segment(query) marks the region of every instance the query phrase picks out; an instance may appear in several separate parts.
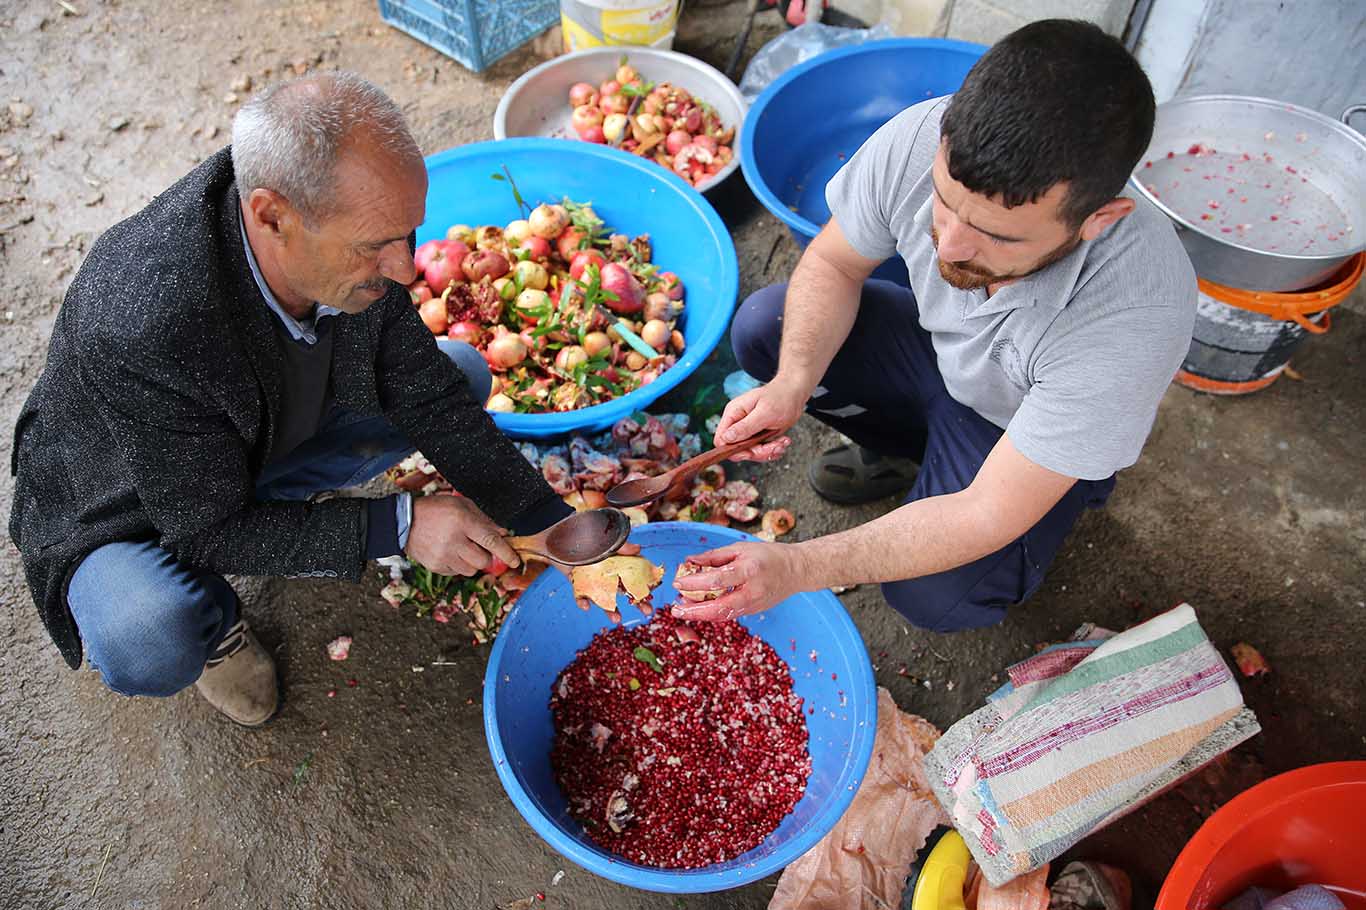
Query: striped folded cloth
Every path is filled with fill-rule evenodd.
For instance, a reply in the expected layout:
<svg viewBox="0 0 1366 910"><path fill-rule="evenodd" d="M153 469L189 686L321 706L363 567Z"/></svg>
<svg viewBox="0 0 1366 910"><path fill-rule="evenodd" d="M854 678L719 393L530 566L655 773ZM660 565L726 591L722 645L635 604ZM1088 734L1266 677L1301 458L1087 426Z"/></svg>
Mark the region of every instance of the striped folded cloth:
<svg viewBox="0 0 1366 910"><path fill-rule="evenodd" d="M1119 635L1085 625L1071 642L1054 646L1008 669L1009 682L989 697L988 704L951 726L924 760L930 783L990 883L999 886L1054 859L1083 837L1114 820L1261 730L1225 661L1208 639L1189 604L1183 604Z"/></svg>

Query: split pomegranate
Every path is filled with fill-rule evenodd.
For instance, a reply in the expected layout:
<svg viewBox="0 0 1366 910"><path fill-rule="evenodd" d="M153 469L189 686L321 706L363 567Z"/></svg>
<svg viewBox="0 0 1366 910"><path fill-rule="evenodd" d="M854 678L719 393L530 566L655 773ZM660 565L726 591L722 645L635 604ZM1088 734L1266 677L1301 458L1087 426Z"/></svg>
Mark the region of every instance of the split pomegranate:
<svg viewBox="0 0 1366 910"><path fill-rule="evenodd" d="M649 624L599 633L557 678L550 700L555 730L551 764L570 811L598 845L642 865L667 868L695 868L729 860L759 845L802 798L811 769L803 700L794 693L790 669L774 649L736 622L687 624L663 610Z"/></svg>
<svg viewBox="0 0 1366 910"><path fill-rule="evenodd" d="M572 109L571 126L583 141L614 145L664 166L696 186L710 180L731 161L736 127L724 125L713 107L677 85L648 82L633 66L624 62L595 90L589 83L577 83L569 89L568 100Z"/></svg>
<svg viewBox="0 0 1366 910"><path fill-rule="evenodd" d="M679 323L684 307L681 287L671 273L657 272L649 237L611 233L590 206L565 199L561 204L541 204L504 227L455 225L446 234L453 239L424 242L413 259L426 267L409 288L410 298L431 333L470 343L480 350L496 377L490 409L528 413L574 410L605 402L649 383L675 364L684 349ZM644 336L656 356L647 357L629 346L618 326L623 320L629 332ZM649 314L643 315L647 300L654 302Z"/></svg>

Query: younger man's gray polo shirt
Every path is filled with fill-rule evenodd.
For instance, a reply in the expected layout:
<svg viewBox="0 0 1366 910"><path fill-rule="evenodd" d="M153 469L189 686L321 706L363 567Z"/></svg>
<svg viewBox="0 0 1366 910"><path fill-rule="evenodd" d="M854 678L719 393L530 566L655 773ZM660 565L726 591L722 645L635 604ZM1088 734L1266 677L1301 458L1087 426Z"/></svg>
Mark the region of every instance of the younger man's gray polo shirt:
<svg viewBox="0 0 1366 910"><path fill-rule="evenodd" d="M832 216L856 251L870 259L885 259L898 252L907 264L923 330L930 333L947 390L956 400L1005 430L1015 447L1031 461L1067 476L1098 481L1135 462L1154 422L1157 406L1189 349L1196 304L1196 279L1188 257L1166 216L1139 197L1135 211L1061 260L988 296L985 290L960 291L941 279L930 231L933 190L931 167L940 141L940 121L949 97L918 103L880 128L829 183L826 193Z"/></svg>

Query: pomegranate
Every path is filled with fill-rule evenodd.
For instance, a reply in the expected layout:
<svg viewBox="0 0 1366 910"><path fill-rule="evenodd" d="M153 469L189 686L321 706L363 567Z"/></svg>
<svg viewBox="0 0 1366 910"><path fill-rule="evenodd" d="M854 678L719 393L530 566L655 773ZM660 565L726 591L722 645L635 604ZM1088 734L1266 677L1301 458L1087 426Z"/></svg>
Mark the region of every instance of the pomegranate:
<svg viewBox="0 0 1366 910"><path fill-rule="evenodd" d="M555 241L557 251L561 259L567 262L572 260L574 252L587 245L587 239L583 233L576 228L570 227L560 234Z"/></svg>
<svg viewBox="0 0 1366 910"><path fill-rule="evenodd" d="M605 98L617 94L620 90L621 85L618 81L612 80L606 80L600 84L599 91L601 98Z"/></svg>
<svg viewBox="0 0 1366 910"><path fill-rule="evenodd" d="M584 106L575 107L571 115L571 125L581 138L586 130L603 125L605 114L596 106L582 105Z"/></svg>
<svg viewBox="0 0 1366 910"><path fill-rule="evenodd" d="M587 105L595 105L598 100L599 92L591 84L584 82L579 82L570 87L569 99L571 106L576 107Z"/></svg>
<svg viewBox="0 0 1366 910"><path fill-rule="evenodd" d="M515 411L515 403L505 393L499 392L491 396L485 406L487 411L498 413L511 413Z"/></svg>
<svg viewBox="0 0 1366 910"><path fill-rule="evenodd" d="M489 225L478 228L475 232L476 247L481 250L499 250L506 245L503 230L496 226Z"/></svg>
<svg viewBox="0 0 1366 910"><path fill-rule="evenodd" d="M536 207L532 212L529 218L530 227L533 234L548 240L560 236L565 230L569 223L569 217L567 211L563 206L542 204Z"/></svg>
<svg viewBox="0 0 1366 910"><path fill-rule="evenodd" d="M585 141L600 144L606 144L606 138L601 126L594 126L580 133L580 138Z"/></svg>
<svg viewBox="0 0 1366 910"><path fill-rule="evenodd" d="M676 274L669 271L663 271L658 274L661 290L672 300L678 301L683 299L684 295L684 290L682 282Z"/></svg>
<svg viewBox="0 0 1366 910"><path fill-rule="evenodd" d="M718 152L719 145L716 139L706 134L702 134L693 138L691 144L705 150L714 156Z"/></svg>
<svg viewBox="0 0 1366 910"><path fill-rule="evenodd" d="M630 99L623 95L617 94L607 96L603 96L599 102L599 106L604 113L608 115L617 114L624 115L630 106Z"/></svg>
<svg viewBox="0 0 1366 910"><path fill-rule="evenodd" d="M712 589L704 591L677 591L681 597L692 602L702 602L716 599L727 592L723 589ZM690 561L685 561L678 568L675 574L675 580L700 573L705 568Z"/></svg>
<svg viewBox="0 0 1366 910"><path fill-rule="evenodd" d="M633 350L626 354L625 365L629 370L636 371L643 369L649 362L643 355Z"/></svg>
<svg viewBox="0 0 1366 910"><path fill-rule="evenodd" d="M673 301L662 291L655 291L647 295L641 316L648 321L653 320L670 321L678 315Z"/></svg>
<svg viewBox="0 0 1366 910"><path fill-rule="evenodd" d="M453 282L462 278L461 266L463 259L471 253L462 241L442 241L440 247L431 254L423 275L434 294L445 289Z"/></svg>
<svg viewBox="0 0 1366 910"><path fill-rule="evenodd" d="M485 335L484 329L476 322L466 320L449 324L446 336L452 340L464 342L477 347Z"/></svg>
<svg viewBox="0 0 1366 910"><path fill-rule="evenodd" d="M684 130L678 129L674 129L668 135L665 143L665 147L669 155L676 155L686 146L691 142L692 136Z"/></svg>
<svg viewBox="0 0 1366 910"><path fill-rule="evenodd" d="M639 334L643 341L656 350L662 352L668 343L670 336L670 329L667 323L659 319L654 319L645 323Z"/></svg>
<svg viewBox="0 0 1366 910"><path fill-rule="evenodd" d="M470 226L462 224L458 224L450 227L447 232L446 239L452 241L459 241L470 247L474 246L474 231Z"/></svg>
<svg viewBox="0 0 1366 910"><path fill-rule="evenodd" d="M671 332L670 339L670 347L677 353L681 354L685 349L686 344L684 336L682 332L676 329Z"/></svg>
<svg viewBox="0 0 1366 910"><path fill-rule="evenodd" d="M514 305L523 319L530 324L538 321L540 316L532 315L531 311L544 310L550 307L551 298L544 290L528 289L518 294Z"/></svg>
<svg viewBox="0 0 1366 910"><path fill-rule="evenodd" d="M419 273L424 272L433 257L442 247L446 241L440 240L430 240L418 246L415 251L414 256L414 263L416 268Z"/></svg>
<svg viewBox="0 0 1366 910"><path fill-rule="evenodd" d="M641 285L626 267L620 263L612 262L603 266L601 270L601 283L603 290L615 295L616 299L607 299L606 306L618 314L632 314L640 311L644 304L644 294Z"/></svg>
<svg viewBox="0 0 1366 910"><path fill-rule="evenodd" d="M444 298L437 297L425 301L419 308L419 314L427 328L434 334L445 334L447 330L447 313L446 302Z"/></svg>
<svg viewBox="0 0 1366 910"><path fill-rule="evenodd" d="M524 260L517 263L514 269L514 275L521 283L523 287L536 290L544 290L549 282L549 274L543 265L531 260Z"/></svg>
<svg viewBox="0 0 1366 910"><path fill-rule="evenodd" d="M419 306L428 300L432 299L433 295L430 286L424 281L420 281L409 287L410 299L415 306Z"/></svg>
<svg viewBox="0 0 1366 910"><path fill-rule="evenodd" d="M571 372L577 367L589 361L589 355L583 346L571 345L563 348L558 352L554 361L557 368L565 372Z"/></svg>
<svg viewBox="0 0 1366 910"><path fill-rule="evenodd" d="M636 70L628 64L624 63L617 68L614 78L616 82L622 85L639 82L640 77Z"/></svg>
<svg viewBox="0 0 1366 910"><path fill-rule="evenodd" d="M575 253L570 261L570 277L576 281L583 280L583 275L588 265L596 265L600 271L607 261L599 251L590 249Z"/></svg>
<svg viewBox="0 0 1366 910"><path fill-rule="evenodd" d="M524 219L516 219L504 227L503 233L508 245L514 247L521 247L531 235L529 222Z"/></svg>
<svg viewBox="0 0 1366 910"><path fill-rule="evenodd" d="M533 235L525 240L520 249L525 250L532 260L542 261L549 257L552 249L550 242L545 238Z"/></svg>
<svg viewBox="0 0 1366 910"><path fill-rule="evenodd" d="M508 331L506 328L500 326L495 329L494 337L489 341L484 353L485 359L493 369L505 370L516 366L526 359L529 352L528 346L521 337Z"/></svg>
<svg viewBox="0 0 1366 910"><path fill-rule="evenodd" d="M597 356L610 349L612 344L611 340L605 332L590 332L584 337L583 344L584 349L590 357Z"/></svg>
<svg viewBox="0 0 1366 910"><path fill-rule="evenodd" d="M605 119L602 125L604 135L608 142L616 142L622 139L628 124L628 119L624 113L611 113Z"/></svg>
<svg viewBox="0 0 1366 910"><path fill-rule="evenodd" d="M510 268L507 258L504 254L491 249L471 250L463 259L461 266L467 279L472 282L477 282L486 278L495 279L507 274Z"/></svg>

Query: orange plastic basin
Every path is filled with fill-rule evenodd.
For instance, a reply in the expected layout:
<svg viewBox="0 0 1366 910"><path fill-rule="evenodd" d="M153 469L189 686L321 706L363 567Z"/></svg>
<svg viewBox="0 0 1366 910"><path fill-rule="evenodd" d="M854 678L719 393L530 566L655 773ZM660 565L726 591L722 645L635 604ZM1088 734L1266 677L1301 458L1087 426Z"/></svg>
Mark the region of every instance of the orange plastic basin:
<svg viewBox="0 0 1366 910"><path fill-rule="evenodd" d="M1238 795L1210 817L1180 853L1158 896L1155 910L1214 910L1254 885L1287 891L1303 884L1317 883L1332 889L1350 910L1366 910L1366 760L1317 764L1275 776Z"/></svg>

